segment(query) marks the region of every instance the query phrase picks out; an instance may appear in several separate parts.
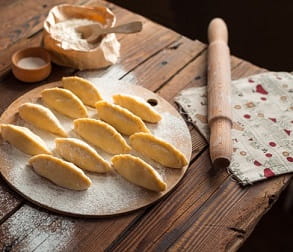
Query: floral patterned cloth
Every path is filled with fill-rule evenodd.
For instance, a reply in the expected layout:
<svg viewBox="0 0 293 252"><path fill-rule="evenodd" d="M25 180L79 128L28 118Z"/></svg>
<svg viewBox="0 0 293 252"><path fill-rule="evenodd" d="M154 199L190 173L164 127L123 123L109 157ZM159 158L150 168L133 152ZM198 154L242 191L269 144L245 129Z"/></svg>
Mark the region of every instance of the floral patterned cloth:
<svg viewBox="0 0 293 252"><path fill-rule="evenodd" d="M274 176L290 172L293 172L293 75L289 73L280 73L268 72L237 80L232 82L232 101L233 127L232 131L233 151L232 160L229 170L241 184L245 185ZM207 123L207 91L206 87L185 89L174 99L183 109L194 124L208 140L209 134Z"/></svg>

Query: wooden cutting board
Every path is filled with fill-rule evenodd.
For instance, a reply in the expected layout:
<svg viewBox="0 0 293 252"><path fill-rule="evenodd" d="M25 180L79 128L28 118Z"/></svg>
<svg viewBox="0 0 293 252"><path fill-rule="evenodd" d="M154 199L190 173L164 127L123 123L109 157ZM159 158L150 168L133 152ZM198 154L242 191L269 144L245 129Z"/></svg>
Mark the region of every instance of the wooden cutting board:
<svg viewBox="0 0 293 252"><path fill-rule="evenodd" d="M0 164L1 174L14 190L30 201L36 204L52 211L68 215L87 217L99 217L116 215L132 211L149 205L155 202L161 198L175 187L183 176L186 171L188 166L178 169L167 168L160 165L153 161L142 156L134 151L130 153L140 157L153 166L160 174L167 184L167 188L164 192L158 193L144 189L130 183L113 171L106 174L101 174L84 172L89 176L93 183L89 189L84 191L76 191L70 190L57 186L46 179L38 176L28 164L28 160L31 156L25 154L16 149L1 138L0 149ZM121 93L139 96L151 104L162 116L162 120L156 124L145 123L153 134L176 146L187 158L190 161L192 146L189 131L183 119L173 106L156 94L140 86L123 83L115 83L102 80L94 82L105 100L112 101L110 97L114 94ZM53 82L34 89L20 97L12 103L0 117L0 123L11 123L28 127L35 133L41 137L48 145L50 149L54 150L54 140L57 136L38 129L22 120L18 115L18 109L20 105L26 102L34 102L41 103L40 97L40 93L43 89L53 87L60 86L62 82ZM54 113L69 133L69 137L78 137L72 129L73 127L72 119L63 116L54 111ZM110 160L112 156L104 152L101 149L95 148L106 160ZM88 108L90 117L97 118L97 115L94 109ZM128 137L124 138L128 141Z"/></svg>

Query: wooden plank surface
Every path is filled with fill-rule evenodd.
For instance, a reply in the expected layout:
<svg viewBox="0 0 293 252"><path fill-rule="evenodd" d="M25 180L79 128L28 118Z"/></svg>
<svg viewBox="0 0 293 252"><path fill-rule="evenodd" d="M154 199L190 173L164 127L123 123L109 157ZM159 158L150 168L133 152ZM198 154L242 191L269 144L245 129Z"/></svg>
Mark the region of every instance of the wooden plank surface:
<svg viewBox="0 0 293 252"><path fill-rule="evenodd" d="M27 251L100 251L105 249L109 251L127 251L140 250L144 251L169 249L176 251L192 249L199 251L236 250L251 232L259 219L271 206L280 192L287 184L291 176L284 176L243 189L224 171L213 174L209 171L211 166L206 142L190 124L193 146L192 161L186 175L175 190L158 203L147 208L122 216L104 219L83 219L66 217L48 212L25 201L9 189L4 181L0 179L0 250ZM120 63L105 70L90 72L94 76L99 76L138 84L157 92L175 106L173 99L180 90L188 87L206 85L206 46L198 41L192 41L176 33L154 23L140 16L107 2L99 1L79 1L91 4L101 3L109 7L117 16L117 24L140 19L144 24L143 33L130 35L118 35L121 46L121 58ZM4 42L0 50L0 79L5 76L0 83L0 113L17 97L40 84L25 84L18 81L9 73L4 76L8 69L11 53L17 49L31 45L38 45L41 40L41 24L49 8L62 1L37 1L28 0L22 1L1 2L0 21L4 20L6 16L5 9L10 11L6 14L16 25L13 29L9 23L0 37ZM236 79L264 71L264 70L232 56L232 78ZM74 70L55 66L51 77L43 83L57 80L64 76L74 74ZM29 13L13 21L11 12L20 13L26 2L30 8ZM16 27L22 31L15 33ZM27 25L22 28L22 23ZM68 0L61 2L72 2Z"/></svg>
<svg viewBox="0 0 293 252"><path fill-rule="evenodd" d="M1 177L0 180L0 224L2 223L20 207L22 202L22 199L19 197L9 189L8 188L5 182Z"/></svg>
<svg viewBox="0 0 293 252"><path fill-rule="evenodd" d="M146 22L148 24L144 26L144 32L136 43L130 43L134 39L127 40L120 36L120 40L122 45L121 57L121 61L120 65L123 66L123 71L115 66L109 69L107 73L113 78L117 79L121 78L137 65L146 60L153 55L157 54L162 49L180 38L181 36L164 28L157 29L157 33L153 33L153 31L156 26L155 24ZM27 246L27 244L32 244L31 250L36 246L36 248L41 249L48 244L52 245L50 235L45 235L44 240L38 240L39 235L44 228L44 225L39 225L40 221L46 218L42 215L47 215L47 213L36 214L35 210L31 207L27 208L25 204L20 210L1 227L3 235L0 235L3 245L2 243L3 248L9 248L12 243L14 248L23 248ZM107 234L106 230L112 227L109 231L109 236L107 237L114 239L122 229L131 223L141 213L137 212L132 217L131 215L126 218L122 218L123 222L117 221L117 218L113 220L106 220L106 225L99 225L89 238L96 237L95 240L99 237L98 233L105 235ZM31 85L23 86L23 83L16 83L16 89L20 92L16 92L15 88L8 93L7 98L3 102L3 109L15 98L21 94L34 87L36 85ZM10 227L10 221L17 223L22 226L29 226L29 230L15 227L15 230L19 230L19 232L7 232L7 223ZM84 240L84 235L79 235L79 239L75 238L73 242L69 238L70 244L70 246L78 246L79 242ZM48 218L48 222L53 221L49 224L47 224L47 232L51 231L51 227L56 221L56 217L54 216ZM7 79L6 79L1 87L7 89L8 85L12 80L15 82L11 76ZM60 75L55 78L61 78L59 76L71 74L69 69L69 73L65 73L62 70L56 69L55 74ZM86 222L83 224L78 223L77 229L87 228L90 223ZM56 244L57 250L69 244L57 242ZM60 237L59 241L63 240L65 235L68 239L72 234L69 232ZM102 237L99 238L103 238L105 248L109 245L109 240ZM55 233L61 232L66 224L60 226L60 230L54 230ZM125 12L120 11L120 14L125 16ZM100 222L95 221L93 227ZM37 240L43 244L35 244ZM19 220L23 216L27 216L20 221ZM62 222L67 223L67 218ZM173 72L177 71L176 66ZM145 47L142 52L141 47ZM27 223L23 224L27 218ZM125 17L123 21L127 21ZM17 220L13 218L17 216ZM84 234L83 231L79 234ZM86 233L85 234L87 236L90 234ZM151 43L153 46L149 46ZM8 90L3 90L3 92Z"/></svg>
<svg viewBox="0 0 293 252"><path fill-rule="evenodd" d="M195 166L199 169L201 165L205 176L204 181L197 181L196 175L185 174L190 177L190 181L181 183L188 184L193 183L193 189L198 184L206 186L205 190L201 188L197 190L185 190L180 192L180 185L172 196L171 206L167 207L169 201L161 201L162 206L158 205L151 209L131 231L127 232L125 236L121 235L120 239L113 242L109 249L114 249L118 251L127 251L133 248L144 251L163 251L167 249L174 249L174 251L184 250L198 246L198 251L210 251L216 248L220 251L225 250L227 245L238 247L249 234L248 230L256 222L256 218L260 218L255 213L254 205L247 204L247 200L252 198L245 199L246 205L243 205L250 214L252 219L242 219L242 223L238 223L245 227L241 237L237 233L232 237L230 232L224 236L227 240L223 243L219 241L224 237L217 237L219 230L213 227L218 225L218 220L214 221L213 216L218 216L219 210L222 210L221 214L222 228L231 231L238 230L234 222L230 221L231 215L226 214L225 209L229 209L235 205L237 210L239 206L229 199L232 197L224 194L221 188L227 183L233 188L235 196L246 191L254 191L254 187L249 189L243 189L234 181L230 179L228 173L222 171L213 176L208 172L211 167L210 161L208 157L208 151L205 151L194 164L205 156L205 161ZM201 86L205 84L205 79L199 76L205 76L206 70L206 52L204 52L194 61L189 64L195 66L198 60L201 67L195 68L194 75L190 74L190 70L189 66L183 69L164 87L159 92L162 97L171 93L177 94L181 88L175 80L178 79L182 80L185 75L183 87L195 86ZM236 59L232 59L232 78L235 79L262 72L265 70L243 61L240 62ZM203 226L205 231L192 237L191 241L196 240L196 244L186 244L183 242L179 243L180 238L184 241L188 241L188 239L184 240L187 234L193 234L198 229L198 225ZM260 213L266 208L267 200L263 198L263 204ZM201 197L205 195L204 201L196 203L196 199ZM207 240L199 241L195 238L201 235ZM211 197L217 204L205 206L210 202ZM202 209L209 209L209 215L206 215ZM201 215L204 219L199 225L198 220ZM192 204L187 203L189 198L195 200ZM267 195L275 195L279 191L273 191ZM219 207L219 202L226 204L225 207ZM218 176L221 181L218 185L217 180ZM174 201L178 198L180 204ZM259 191L264 197L263 191ZM236 212L231 212L236 216ZM269 180L268 183L274 183ZM209 231L207 227L211 227Z"/></svg>
<svg viewBox="0 0 293 252"><path fill-rule="evenodd" d="M13 1L0 1L0 28L1 32L0 37L0 76L2 76L10 70L10 58L13 52L25 47L39 46L42 38L42 33L40 32L42 29L44 21L49 11L54 6L65 2L61 0L43 1L27 1L15 0ZM76 1L72 0L65 1L70 4L74 3L79 4L86 3L89 1L81 0Z"/></svg>
<svg viewBox="0 0 293 252"><path fill-rule="evenodd" d="M128 219L124 219L122 223L118 221L120 217L104 220L102 222L108 224L105 226L100 224L99 220L94 222L96 227L95 232L89 232L85 235L90 239L103 239L105 248L116 238L120 231L131 223L143 213L143 210L132 215L130 215ZM44 217L41 215L35 215L35 211L31 211L27 210L25 214L29 224L34 226L30 227L34 231L30 231L28 235L26 235L26 231L13 233L13 235L2 237L4 242L3 246L8 247L12 243L19 248L23 248L31 243L27 241L35 240L44 227L39 225L34 225L34 223L39 223L38 219ZM70 240L72 233L68 233L61 236L62 242L56 243L56 249L61 251L65 245L67 245L71 250L75 245L78 248L80 242L84 240L84 235L75 236L74 242ZM193 137L194 142L193 145L196 148L192 155L194 156L207 144L204 142L200 142L199 137ZM38 250L52 243L49 235L48 238L44 238ZM81 223L76 221L77 229L81 229L86 228L89 224L89 222ZM160 76L160 71L153 70L149 75L153 77ZM52 217L50 216L52 223L48 224L49 228L56 220L53 214ZM14 215L11 219L14 223L18 224L23 225L19 220L13 221ZM70 243L66 244L63 241L69 239ZM94 244L88 244L87 250ZM121 77L115 73L117 80ZM62 232L57 228L54 232ZM173 74L177 72L176 67L173 71ZM198 134L193 128L193 134ZM67 219L65 219L63 223L67 223ZM179 50L178 55L182 54ZM110 226L112 229L108 230ZM172 75L172 72L168 73ZM81 234L85 234L82 231ZM158 60L161 61L160 57ZM63 237L66 236L66 239ZM1 225L0 231L2 227ZM18 230L22 230L21 228ZM0 236L1 238L1 231Z"/></svg>

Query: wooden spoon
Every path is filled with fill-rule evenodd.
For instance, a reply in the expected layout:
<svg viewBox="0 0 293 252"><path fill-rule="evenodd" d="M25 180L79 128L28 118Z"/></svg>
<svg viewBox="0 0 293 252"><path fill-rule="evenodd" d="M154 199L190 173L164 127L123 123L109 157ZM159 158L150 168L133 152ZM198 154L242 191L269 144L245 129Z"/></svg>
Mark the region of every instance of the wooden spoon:
<svg viewBox="0 0 293 252"><path fill-rule="evenodd" d="M142 22L138 21L134 21L136 22L132 22L124 24L119 26L107 28L103 28L98 24L92 24L88 25L80 26L75 29L77 32L81 33L83 38L87 40L88 43L95 43L99 38L102 35L110 33L134 33L138 32L142 30Z"/></svg>

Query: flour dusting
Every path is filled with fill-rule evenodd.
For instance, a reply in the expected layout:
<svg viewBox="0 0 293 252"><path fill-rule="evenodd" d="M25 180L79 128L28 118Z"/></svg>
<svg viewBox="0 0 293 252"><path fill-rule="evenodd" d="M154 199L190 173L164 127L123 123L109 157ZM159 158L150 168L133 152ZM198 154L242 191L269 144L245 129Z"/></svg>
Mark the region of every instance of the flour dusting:
<svg viewBox="0 0 293 252"><path fill-rule="evenodd" d="M92 185L88 190L82 191L74 191L60 187L43 178L36 174L28 163L30 156L23 153L4 141L0 146L0 157L7 168L3 173L7 180L24 195L28 198L46 207L66 213L91 216L103 216L121 213L140 208L153 202L161 197L178 183L185 172L186 168L180 169L173 169L164 167L132 150L131 154L139 157L154 167L154 168L167 184L167 191L158 193L147 190L130 183L113 170L105 174L92 173L85 171L86 175L93 181ZM176 146L189 160L190 156L191 144L189 131L184 121L178 113L164 100L157 95L147 90L137 86L124 84L118 84L99 82L94 82L102 95L106 100L110 101L113 94L121 93L139 96L144 100L155 99L158 101L158 105L153 108L162 115L162 120L157 124L146 123L146 125L154 135ZM16 114L16 119L15 124L28 127L45 141L51 151L58 157L54 150L55 146L54 141L58 136L39 129L30 124L25 122ZM70 137L80 138L73 130L73 120L52 110ZM110 161L113 155L109 154L94 146L91 146L105 159ZM99 118L95 109L88 108L89 116L93 118ZM129 142L129 138L124 136L125 140ZM23 103L28 102L24 98ZM38 99L35 102L41 103Z"/></svg>

